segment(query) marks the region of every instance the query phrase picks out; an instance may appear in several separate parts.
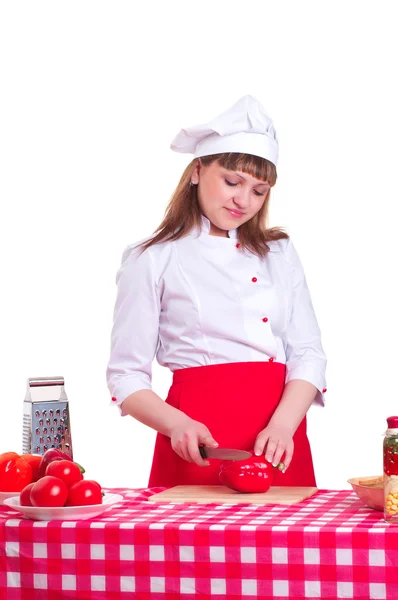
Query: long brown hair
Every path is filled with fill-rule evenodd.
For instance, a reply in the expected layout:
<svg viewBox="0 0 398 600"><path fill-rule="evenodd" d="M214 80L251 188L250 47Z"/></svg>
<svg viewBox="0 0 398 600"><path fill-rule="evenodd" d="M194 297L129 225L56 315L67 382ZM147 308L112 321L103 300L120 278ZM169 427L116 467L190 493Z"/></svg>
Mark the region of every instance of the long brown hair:
<svg viewBox="0 0 398 600"><path fill-rule="evenodd" d="M201 213L197 196L197 186L191 186L191 177L198 159L194 159L186 168L177 186L166 209L164 218L162 222L148 241L141 244L143 251L155 244L167 241L175 241L190 233L193 228L201 226ZM257 214L238 228L238 240L242 249L246 249L260 257L264 257L270 249L267 242L290 237L281 229L276 227L267 228L270 193L269 189L262 207ZM224 169L244 172L267 183L273 188L277 179L276 167L268 160L252 155L236 153L223 153L199 158L206 167L216 160Z"/></svg>

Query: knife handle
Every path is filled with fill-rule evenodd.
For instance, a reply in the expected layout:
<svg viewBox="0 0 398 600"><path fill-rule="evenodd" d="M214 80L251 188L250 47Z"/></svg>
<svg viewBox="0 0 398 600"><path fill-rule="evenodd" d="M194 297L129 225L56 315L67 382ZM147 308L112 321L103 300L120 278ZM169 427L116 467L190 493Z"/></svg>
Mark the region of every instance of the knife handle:
<svg viewBox="0 0 398 600"><path fill-rule="evenodd" d="M200 446L199 447L199 451L202 458L205 459L207 458L206 451L205 447L202 445Z"/></svg>

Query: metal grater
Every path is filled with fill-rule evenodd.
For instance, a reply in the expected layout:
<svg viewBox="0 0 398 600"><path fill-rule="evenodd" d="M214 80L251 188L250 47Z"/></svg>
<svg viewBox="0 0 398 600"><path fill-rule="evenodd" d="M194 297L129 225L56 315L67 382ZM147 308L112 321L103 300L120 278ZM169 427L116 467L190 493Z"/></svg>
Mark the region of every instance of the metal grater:
<svg viewBox="0 0 398 600"><path fill-rule="evenodd" d="M70 421L68 400L65 391L63 377L28 378L26 396L24 402L23 425L23 453L44 454L49 448L56 448L73 458Z"/></svg>

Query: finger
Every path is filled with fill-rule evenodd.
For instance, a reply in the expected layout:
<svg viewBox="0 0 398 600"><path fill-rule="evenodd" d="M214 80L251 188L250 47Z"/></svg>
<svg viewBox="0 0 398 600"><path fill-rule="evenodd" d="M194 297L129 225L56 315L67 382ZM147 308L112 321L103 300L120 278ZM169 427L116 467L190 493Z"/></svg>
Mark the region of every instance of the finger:
<svg viewBox="0 0 398 600"><path fill-rule="evenodd" d="M277 447L277 440L270 438L267 443L265 453L265 457L268 462L273 463L273 459L275 451Z"/></svg>
<svg viewBox="0 0 398 600"><path fill-rule="evenodd" d="M289 466L291 462L293 456L294 450L294 443L292 439L291 442L287 444L286 451L285 449L284 467L283 472L285 472Z"/></svg>
<svg viewBox="0 0 398 600"><path fill-rule="evenodd" d="M254 453L257 457L258 456L262 455L264 452L265 446L268 440L268 435L264 434L259 434L256 439L254 446Z"/></svg>
<svg viewBox="0 0 398 600"><path fill-rule="evenodd" d="M276 448L273 459L272 463L274 467L278 466L278 465L281 461L282 457L286 450L286 444L281 442L279 442ZM285 465L286 467L286 463L284 463Z"/></svg>
<svg viewBox="0 0 398 600"><path fill-rule="evenodd" d="M188 462L192 462L188 452L187 453L186 445L185 445L181 442L179 442L173 449L182 459Z"/></svg>
<svg viewBox="0 0 398 600"><path fill-rule="evenodd" d="M214 439L210 433L203 435L199 435L199 442L209 447L216 447L219 445L217 441Z"/></svg>
<svg viewBox="0 0 398 600"><path fill-rule="evenodd" d="M187 462L191 462L192 461L188 460L187 459L183 454L182 452L174 448L175 453L183 460L187 460Z"/></svg>
<svg viewBox="0 0 398 600"><path fill-rule="evenodd" d="M193 462L187 450L183 450L185 451L181 451L180 456L186 461L190 463Z"/></svg>
<svg viewBox="0 0 398 600"><path fill-rule="evenodd" d="M203 459L199 451L198 443L196 439L192 437L192 439L188 441L187 449L189 453L191 460L199 466L209 466L210 463L207 460Z"/></svg>

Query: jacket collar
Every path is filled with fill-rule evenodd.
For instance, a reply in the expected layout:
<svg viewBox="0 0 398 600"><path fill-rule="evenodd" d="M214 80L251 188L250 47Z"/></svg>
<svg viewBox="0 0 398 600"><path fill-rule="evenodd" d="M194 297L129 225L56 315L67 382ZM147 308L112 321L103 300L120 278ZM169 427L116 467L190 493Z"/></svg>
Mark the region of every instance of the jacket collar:
<svg viewBox="0 0 398 600"><path fill-rule="evenodd" d="M201 235L210 235L210 220L202 214L201 217ZM238 233L238 228L228 231L228 237L232 239L237 239Z"/></svg>

